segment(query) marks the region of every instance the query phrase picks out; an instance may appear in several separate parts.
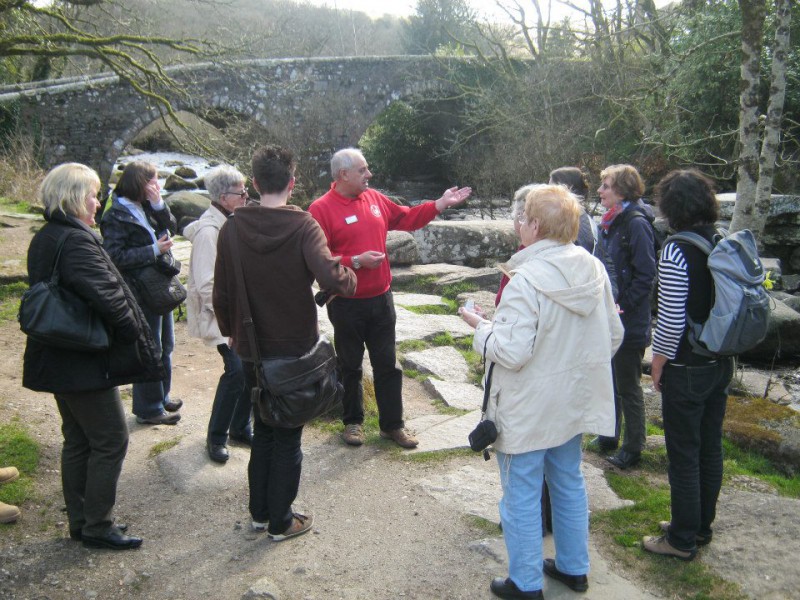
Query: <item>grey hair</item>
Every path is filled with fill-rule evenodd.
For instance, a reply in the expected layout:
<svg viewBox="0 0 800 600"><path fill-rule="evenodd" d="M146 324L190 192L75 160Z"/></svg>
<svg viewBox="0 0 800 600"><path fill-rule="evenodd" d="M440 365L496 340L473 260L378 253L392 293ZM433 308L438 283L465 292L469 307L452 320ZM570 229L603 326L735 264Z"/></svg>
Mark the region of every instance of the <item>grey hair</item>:
<svg viewBox="0 0 800 600"><path fill-rule="evenodd" d="M228 191L233 187L245 182L245 177L242 173L232 166L223 165L215 168L205 176L205 185L211 200L217 202L222 194Z"/></svg>
<svg viewBox="0 0 800 600"><path fill-rule="evenodd" d="M511 210L511 219L515 221L524 210L525 203L528 193L533 190L544 186L547 184L528 184L521 187L514 193Z"/></svg>
<svg viewBox="0 0 800 600"><path fill-rule="evenodd" d="M334 180L338 179L340 171L352 168L354 163L354 160L357 156L366 161L361 150L352 147L342 149L336 152L331 159L331 176Z"/></svg>

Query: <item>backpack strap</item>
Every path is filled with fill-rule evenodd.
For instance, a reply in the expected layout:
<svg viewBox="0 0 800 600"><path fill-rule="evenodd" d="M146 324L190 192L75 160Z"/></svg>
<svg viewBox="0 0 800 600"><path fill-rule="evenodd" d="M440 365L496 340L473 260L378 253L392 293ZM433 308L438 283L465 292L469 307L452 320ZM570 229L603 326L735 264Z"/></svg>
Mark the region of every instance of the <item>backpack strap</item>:
<svg viewBox="0 0 800 600"><path fill-rule="evenodd" d="M672 235L665 240L665 244L672 242L686 242L696 247L702 251L708 256L716 245L711 242L697 233L689 231L684 231Z"/></svg>

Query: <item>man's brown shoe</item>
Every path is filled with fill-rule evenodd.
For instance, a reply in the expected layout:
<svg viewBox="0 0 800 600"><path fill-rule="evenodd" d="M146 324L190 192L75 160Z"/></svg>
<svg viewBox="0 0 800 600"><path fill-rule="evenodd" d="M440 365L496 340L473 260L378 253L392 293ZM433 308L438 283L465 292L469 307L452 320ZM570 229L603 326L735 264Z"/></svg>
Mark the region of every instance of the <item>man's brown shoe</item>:
<svg viewBox="0 0 800 600"><path fill-rule="evenodd" d="M268 533L268 536L275 542L281 541L304 534L311 530L313 525L313 517L300 514L301 513L293 513L292 521L291 524L287 530L280 534L274 534Z"/></svg>
<svg viewBox="0 0 800 600"><path fill-rule="evenodd" d="M417 447L419 443L417 439L408 433L406 429L402 428L398 428L390 431L380 431L380 437L384 439L388 439L392 440L400 446L404 448L409 449Z"/></svg>
<svg viewBox="0 0 800 600"><path fill-rule="evenodd" d="M642 539L643 547L646 551L662 555L674 557L684 561L691 561L696 556L697 552L696 547L692 550L686 551L680 550L672 546L668 541L665 536L647 536Z"/></svg>
<svg viewBox="0 0 800 600"><path fill-rule="evenodd" d="M15 522L19 517L21 513L19 509L15 506L6 504L0 501L0 523L7 524Z"/></svg>
<svg viewBox="0 0 800 600"><path fill-rule="evenodd" d="M6 467L0 468L0 484L10 482L16 480L19 476L19 472L16 467Z"/></svg>
<svg viewBox="0 0 800 600"><path fill-rule="evenodd" d="M341 436L345 443L352 446L360 446L365 442L365 438L362 424L349 424L345 425L345 429Z"/></svg>

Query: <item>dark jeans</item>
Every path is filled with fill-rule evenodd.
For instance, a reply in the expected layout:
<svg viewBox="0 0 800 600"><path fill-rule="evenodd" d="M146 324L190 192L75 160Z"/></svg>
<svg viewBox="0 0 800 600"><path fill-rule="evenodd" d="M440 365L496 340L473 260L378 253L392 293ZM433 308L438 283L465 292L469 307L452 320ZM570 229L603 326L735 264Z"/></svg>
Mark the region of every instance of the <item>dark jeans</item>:
<svg viewBox="0 0 800 600"><path fill-rule="evenodd" d="M646 424L643 393L641 385L643 349L629 348L620 348L612 359L616 415L617 423L624 416L624 435L622 450L632 454L639 454L644 449L646 436Z"/></svg>
<svg viewBox="0 0 800 600"><path fill-rule="evenodd" d="M161 414L164 410L164 404L169 401L169 394L171 387L171 359L174 346L174 325L172 313L161 315L155 314L142 305L142 311L151 330L153 338L157 346L157 351L161 356L166 374L164 379L160 381L134 383L132 387L133 404L132 409L134 415L144 418L150 418Z"/></svg>
<svg viewBox="0 0 800 600"><path fill-rule="evenodd" d="M664 369L662 383L662 409L669 467L668 472L671 491L671 523L667 536L671 545L684 551L695 548L695 535L710 536L723 475L722 436L722 425L726 409L727 394L733 371L732 359L722 358L713 363L702 366L678 366L668 363Z"/></svg>
<svg viewBox="0 0 800 600"><path fill-rule="evenodd" d="M113 524L112 512L115 504L117 485L128 446L128 432L124 408L117 388L94 392L67 394L54 394L62 420L62 431L64 439L61 459L62 483L70 530L82 531L84 535L97 537L105 535Z"/></svg>
<svg viewBox="0 0 800 600"><path fill-rule="evenodd" d="M250 422L252 408L249 390L245 385L245 379L241 361L237 354L226 344L219 344L217 349L223 360L224 366L224 371L219 380L209 421L207 437L210 444L227 444L229 430L236 437L249 437L252 430Z"/></svg>
<svg viewBox="0 0 800 600"><path fill-rule="evenodd" d="M298 493L303 456L301 448L302 427L294 428L281 428L269 426L262 421L256 411L254 422L254 433L248 472L250 496L249 501L249 509L253 520L259 522L269 522L268 533L279 534L285 532L292 523L292 505ZM248 391L256 385L253 363L242 362Z"/></svg>
<svg viewBox="0 0 800 600"><path fill-rule="evenodd" d="M364 420L364 411L362 377L362 364L366 345L373 371L375 393L378 409L380 430L389 431L403 427L402 384L402 371L397 364L396 357L395 331L396 315L391 290L385 294L373 298L359 299L336 297L328 306L328 316L334 327L336 352L341 370L344 389L343 406L343 421L345 425L356 423L361 424Z"/></svg>

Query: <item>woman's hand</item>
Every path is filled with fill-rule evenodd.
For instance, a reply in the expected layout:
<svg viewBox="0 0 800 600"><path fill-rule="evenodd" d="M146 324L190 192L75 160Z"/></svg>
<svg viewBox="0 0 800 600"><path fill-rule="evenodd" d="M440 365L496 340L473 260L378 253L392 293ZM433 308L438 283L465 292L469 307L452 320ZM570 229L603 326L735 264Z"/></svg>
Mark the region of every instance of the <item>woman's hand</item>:
<svg viewBox="0 0 800 600"><path fill-rule="evenodd" d="M162 255L169 251L172 246L173 246L173 242L168 233L165 233L162 237L157 240L157 244L159 252Z"/></svg>
<svg viewBox="0 0 800 600"><path fill-rule="evenodd" d="M156 178L152 179L154 180L149 181L145 188L146 192L146 197L151 205L155 205L159 204L162 200L160 189L161 189Z"/></svg>
<svg viewBox="0 0 800 600"><path fill-rule="evenodd" d="M473 328L476 328L478 324L485 320L480 316L480 315L468 310L464 307L460 307L458 311L459 314L464 321Z"/></svg>

